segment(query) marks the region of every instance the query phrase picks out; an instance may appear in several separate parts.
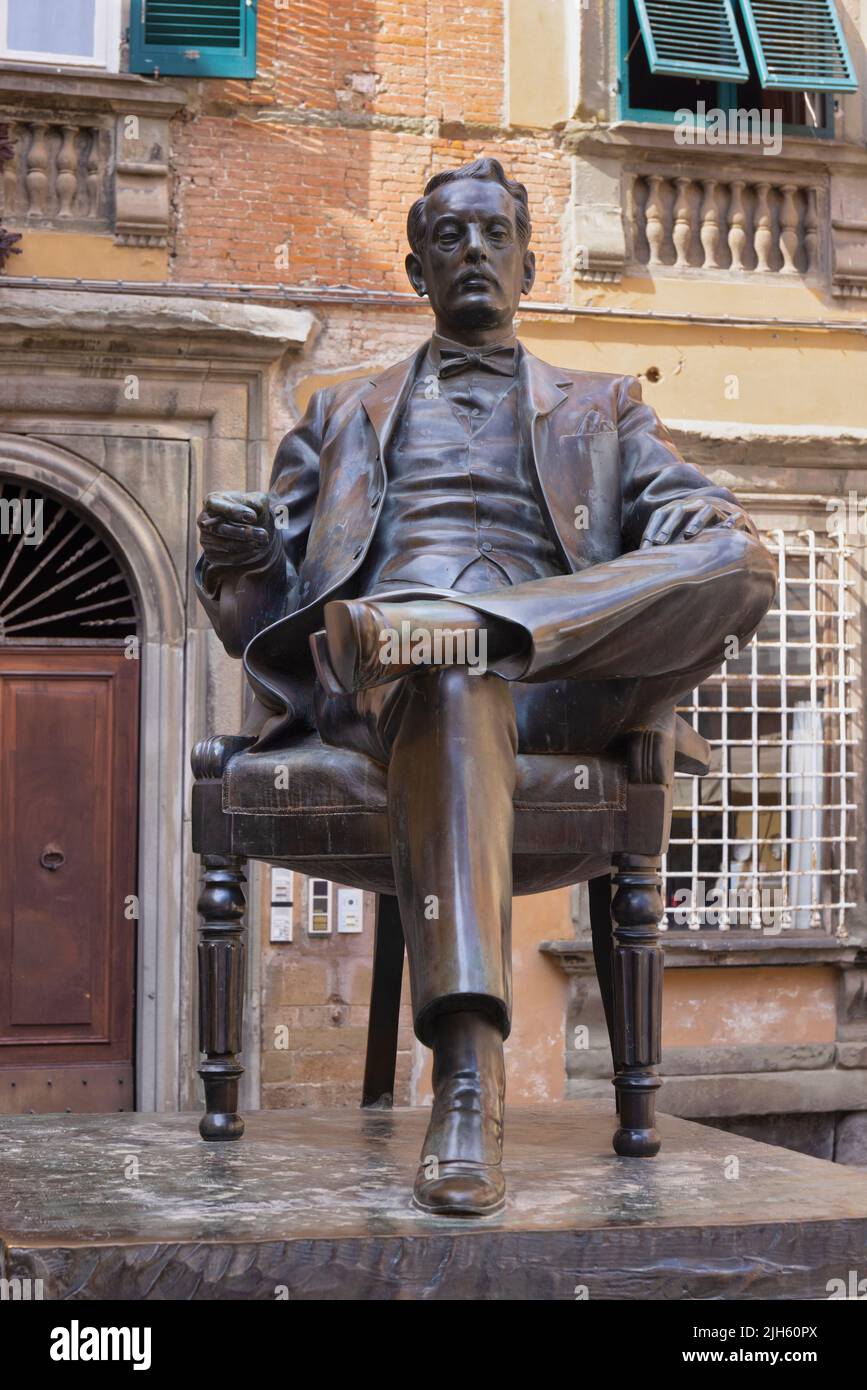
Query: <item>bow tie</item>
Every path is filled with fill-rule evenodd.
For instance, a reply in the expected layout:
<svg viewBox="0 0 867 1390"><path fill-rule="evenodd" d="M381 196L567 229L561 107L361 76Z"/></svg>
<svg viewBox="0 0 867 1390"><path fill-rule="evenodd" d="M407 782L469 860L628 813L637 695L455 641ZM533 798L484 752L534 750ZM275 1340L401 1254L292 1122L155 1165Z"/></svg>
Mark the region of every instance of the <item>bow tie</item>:
<svg viewBox="0 0 867 1390"><path fill-rule="evenodd" d="M461 351L444 347L440 349L440 363L438 375L441 379L457 375L467 370L481 369L505 376L514 376L516 368L515 364L516 354L514 346L495 345L487 348Z"/></svg>

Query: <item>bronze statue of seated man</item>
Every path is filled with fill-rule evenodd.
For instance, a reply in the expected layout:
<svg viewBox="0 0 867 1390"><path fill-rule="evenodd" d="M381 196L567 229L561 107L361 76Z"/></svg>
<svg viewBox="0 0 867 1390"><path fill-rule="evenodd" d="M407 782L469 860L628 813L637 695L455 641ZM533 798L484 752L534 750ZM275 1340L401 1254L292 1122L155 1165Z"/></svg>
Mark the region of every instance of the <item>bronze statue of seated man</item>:
<svg viewBox="0 0 867 1390"><path fill-rule="evenodd" d="M409 961L415 1031L434 1054L434 1104L413 1196L418 1207L445 1215L483 1215L502 1207L503 1043L510 1030L513 800L516 754L602 749L695 686L723 662L727 639L749 640L769 606L775 587L774 565L737 500L682 460L634 378L556 368L534 357L514 338L513 315L535 281L527 192L492 158L433 177L409 213L407 271L414 290L432 303L436 332L411 357L379 374L319 391L278 450L269 494L217 493L208 498L199 520L204 554L196 571L200 596L228 650L244 658L256 699L251 726L264 748L315 728L325 743L360 750L387 766L392 857Z"/></svg>

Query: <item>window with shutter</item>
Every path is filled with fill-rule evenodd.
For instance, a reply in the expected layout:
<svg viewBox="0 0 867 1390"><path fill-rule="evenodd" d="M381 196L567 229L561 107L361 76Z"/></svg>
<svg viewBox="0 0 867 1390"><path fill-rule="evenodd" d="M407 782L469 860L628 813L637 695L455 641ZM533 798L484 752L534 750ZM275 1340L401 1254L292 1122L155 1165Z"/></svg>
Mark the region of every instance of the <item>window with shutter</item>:
<svg viewBox="0 0 867 1390"><path fill-rule="evenodd" d="M833 0L740 0L761 83L764 88L820 91L851 91L858 87L855 71Z"/></svg>
<svg viewBox="0 0 867 1390"><path fill-rule="evenodd" d="M232 77L251 78L256 75L256 0L131 0L130 70L137 73L207 77Z"/></svg>
<svg viewBox="0 0 867 1390"><path fill-rule="evenodd" d="M832 0L730 0L727 6L723 0L665 0L619 0L620 69L618 119L673 123L686 111L696 112L749 110L765 111L784 134L834 138L834 93L858 85ZM733 56L745 62L739 76L721 77ZM772 10L779 15L784 10L795 17L774 27L767 22ZM763 73L773 78L773 98L767 96L772 83L764 80ZM703 27L696 28L696 11L703 17ZM788 57L782 54L788 41Z"/></svg>
<svg viewBox="0 0 867 1390"><path fill-rule="evenodd" d="M637 14L651 72L679 77L711 77L723 81L744 81L748 75L748 67L731 0L635 0Z"/></svg>

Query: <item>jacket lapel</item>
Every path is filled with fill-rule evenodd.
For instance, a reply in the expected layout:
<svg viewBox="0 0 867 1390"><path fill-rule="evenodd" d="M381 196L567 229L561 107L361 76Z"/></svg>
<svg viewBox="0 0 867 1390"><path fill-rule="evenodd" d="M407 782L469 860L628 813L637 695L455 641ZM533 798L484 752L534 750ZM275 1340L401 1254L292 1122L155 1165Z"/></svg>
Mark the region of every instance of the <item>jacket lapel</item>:
<svg viewBox="0 0 867 1390"><path fill-rule="evenodd" d="M553 457L550 448L546 448L545 428L548 418L568 397L568 389L572 383L570 377L560 369L542 361L521 345L518 372L523 401L530 456L539 497L553 536L558 540L565 559L571 568L573 563L563 537L569 537L574 516L564 509L564 479L555 453Z"/></svg>
<svg viewBox="0 0 867 1390"><path fill-rule="evenodd" d="M430 345L426 341L415 353L370 380L370 385L361 402L379 441L380 457L384 462L386 448L398 414L415 378L418 369Z"/></svg>
<svg viewBox="0 0 867 1390"><path fill-rule="evenodd" d="M532 420L547 415L567 398L567 389L571 384L571 378L560 369L542 361L521 345L520 350L519 375Z"/></svg>

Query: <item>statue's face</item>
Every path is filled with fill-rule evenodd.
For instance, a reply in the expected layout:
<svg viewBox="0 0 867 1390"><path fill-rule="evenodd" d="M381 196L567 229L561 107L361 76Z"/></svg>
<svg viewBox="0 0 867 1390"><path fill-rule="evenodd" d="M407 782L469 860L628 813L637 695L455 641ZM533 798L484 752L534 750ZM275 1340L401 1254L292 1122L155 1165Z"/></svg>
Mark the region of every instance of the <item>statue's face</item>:
<svg viewBox="0 0 867 1390"><path fill-rule="evenodd" d="M532 253L522 247L515 221L516 202L506 190L493 180L462 179L437 187L427 200L425 244L421 256L409 255L406 268L416 292L428 295L440 328L447 332L490 330L509 327L523 294L529 292L535 275L535 261Z"/></svg>

